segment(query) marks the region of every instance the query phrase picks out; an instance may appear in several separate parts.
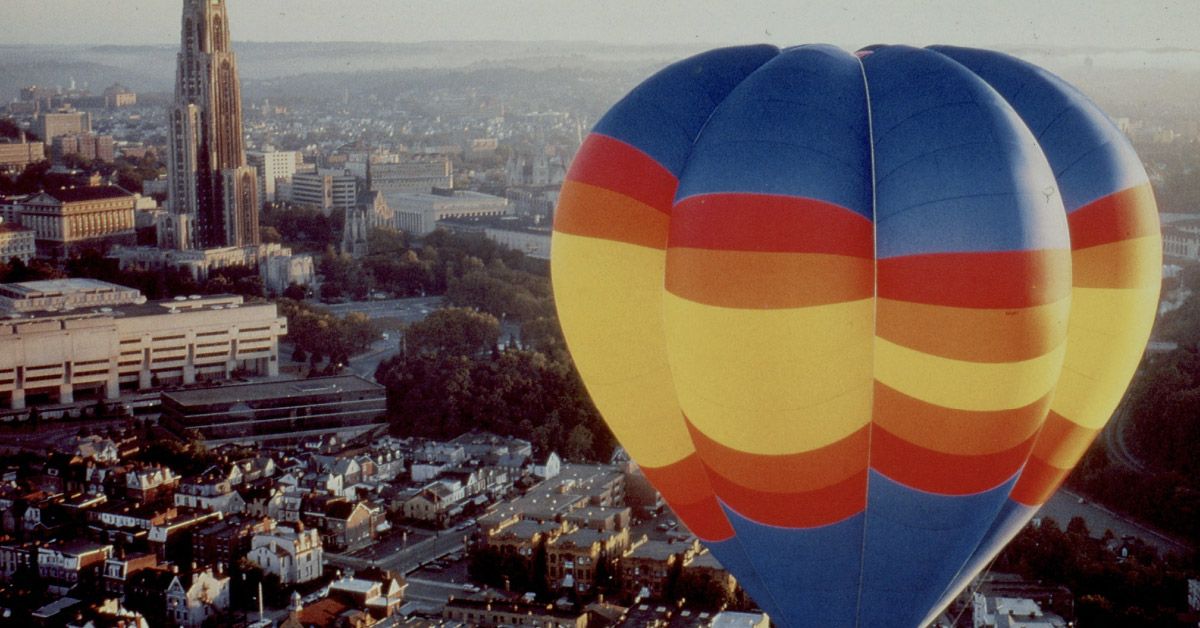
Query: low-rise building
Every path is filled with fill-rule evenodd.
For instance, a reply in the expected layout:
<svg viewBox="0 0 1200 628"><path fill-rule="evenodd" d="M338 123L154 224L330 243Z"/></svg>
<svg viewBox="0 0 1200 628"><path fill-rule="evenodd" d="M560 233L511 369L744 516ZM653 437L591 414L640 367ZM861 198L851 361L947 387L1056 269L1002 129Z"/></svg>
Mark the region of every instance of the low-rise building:
<svg viewBox="0 0 1200 628"><path fill-rule="evenodd" d="M194 431L211 443L235 442L292 441L324 434L335 434L352 437L383 426L386 412L386 390L382 386L353 375L244 384L211 389L172 391L163 395L163 425L180 433Z"/></svg>
<svg viewBox="0 0 1200 628"><path fill-rule="evenodd" d="M462 622L466 625L490 628L524 626L542 628L588 628L588 612L561 610L552 605L538 604L516 601L459 599L451 598L443 608L442 617L451 621Z"/></svg>
<svg viewBox="0 0 1200 628"><path fill-rule="evenodd" d="M13 313L25 313L125 306L145 304L146 299L139 290L99 280L83 278L71 278L24 282L18 283L0 284L0 310Z"/></svg>
<svg viewBox="0 0 1200 628"><path fill-rule="evenodd" d="M25 408L27 396L44 395L65 403L74 402L75 390L92 389L105 399L117 399L121 388L143 389L166 384L228 379L238 372L278 375L278 340L286 331L286 319L279 316L275 303L246 304L241 296L218 295L113 307L85 308L67 312L39 312L0 320L0 404L6 400L13 409Z"/></svg>
<svg viewBox="0 0 1200 628"><path fill-rule="evenodd" d="M288 585L311 581L321 576L324 569L324 560L323 547L317 530L307 529L300 523L294 527L277 526L270 532L256 534L253 538L251 550L246 557L265 571L277 575L283 584Z"/></svg>
<svg viewBox="0 0 1200 628"><path fill-rule="evenodd" d="M617 559L630 545L629 529L625 529L618 531L604 532L588 529L580 529L560 536L547 544L547 575L548 585L553 589L572 589L577 592L589 592L595 582L598 564L604 560L610 569L615 569Z"/></svg>
<svg viewBox="0 0 1200 628"><path fill-rule="evenodd" d="M423 236L433 232L437 227L438 221L455 218L483 218L509 215L511 211L507 199L476 192L456 190L450 191L438 190L437 193L385 192L385 196L388 207L395 212L396 228L417 236Z"/></svg>
<svg viewBox="0 0 1200 628"><path fill-rule="evenodd" d="M641 540L619 559L623 595L630 600L641 598L663 599L671 572L678 568L682 570L682 564L694 557L698 550L698 543L671 542L654 540Z"/></svg>
<svg viewBox="0 0 1200 628"><path fill-rule="evenodd" d="M193 572L188 579L177 574L166 591L166 616L171 625L189 628L199 628L212 618L217 617L230 608L230 577L211 570Z"/></svg>
<svg viewBox="0 0 1200 628"><path fill-rule="evenodd" d="M35 233L32 229L4 222L0 218L0 263L7 263L15 257L23 262L27 263L36 255Z"/></svg>
<svg viewBox="0 0 1200 628"><path fill-rule="evenodd" d="M52 593L63 595L77 585L86 588L99 588L105 562L112 554L113 546L81 539L74 539L66 541L54 541L38 548L37 563L38 575L47 582Z"/></svg>
<svg viewBox="0 0 1200 628"><path fill-rule="evenodd" d="M329 589L329 597L337 599L349 605L353 608L366 611L376 620L396 615L404 601L404 593L408 585L401 577L386 575L379 579L345 577L330 584Z"/></svg>

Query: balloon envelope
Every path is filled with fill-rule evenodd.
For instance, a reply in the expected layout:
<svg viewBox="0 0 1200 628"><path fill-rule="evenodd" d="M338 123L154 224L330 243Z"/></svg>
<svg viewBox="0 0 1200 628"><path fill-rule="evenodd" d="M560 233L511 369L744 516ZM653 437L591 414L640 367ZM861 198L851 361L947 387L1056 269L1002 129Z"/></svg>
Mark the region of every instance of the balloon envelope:
<svg viewBox="0 0 1200 628"><path fill-rule="evenodd" d="M633 90L597 124L572 164L556 210L552 262L555 296L568 345L590 393L612 430L678 515L781 626L915 626L928 621L976 575L1059 486L1118 403L1140 358L1157 305L1161 256L1157 214L1144 170L1125 138L1093 104L1062 80L1022 61L995 52L945 47L880 46L854 54L827 45L786 48L751 46L713 50L669 66Z"/></svg>

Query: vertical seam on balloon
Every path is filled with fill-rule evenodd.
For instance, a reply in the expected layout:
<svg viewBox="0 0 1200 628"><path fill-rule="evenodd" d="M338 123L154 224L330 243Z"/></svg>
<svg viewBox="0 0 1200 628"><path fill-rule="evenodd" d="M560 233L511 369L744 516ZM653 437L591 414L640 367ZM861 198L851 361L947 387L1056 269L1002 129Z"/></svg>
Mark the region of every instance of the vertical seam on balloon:
<svg viewBox="0 0 1200 628"><path fill-rule="evenodd" d="M862 57L855 57L859 64L863 83L868 131L868 143L870 166L872 239L873 296L872 311L872 377L874 377L874 356L878 322L878 235L875 150L872 108L869 82ZM855 626L860 626L863 594L863 589L865 582L865 562L869 524L868 512L870 496L871 461L871 446L874 426L873 391L872 387L872 407L867 433L867 470L866 479L867 485L864 489L862 542L860 548L860 566L858 596L856 603Z"/></svg>

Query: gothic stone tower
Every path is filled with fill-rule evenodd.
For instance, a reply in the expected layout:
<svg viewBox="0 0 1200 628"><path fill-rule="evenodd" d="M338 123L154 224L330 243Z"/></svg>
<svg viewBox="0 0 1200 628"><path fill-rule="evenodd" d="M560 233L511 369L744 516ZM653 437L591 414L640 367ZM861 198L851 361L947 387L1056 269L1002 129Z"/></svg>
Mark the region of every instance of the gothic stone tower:
<svg viewBox="0 0 1200 628"><path fill-rule="evenodd" d="M184 249L255 245L259 243L257 182L257 171L246 164L242 132L242 108L236 58L232 51L225 0L184 0L180 50L178 57L175 103L171 111L169 178L173 231L169 238L171 246Z"/></svg>

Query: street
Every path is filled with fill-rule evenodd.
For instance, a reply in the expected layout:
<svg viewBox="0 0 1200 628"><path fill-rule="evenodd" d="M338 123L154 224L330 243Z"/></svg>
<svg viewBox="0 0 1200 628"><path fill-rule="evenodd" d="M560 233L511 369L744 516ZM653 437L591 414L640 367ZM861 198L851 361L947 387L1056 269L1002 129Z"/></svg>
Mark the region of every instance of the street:
<svg viewBox="0 0 1200 628"><path fill-rule="evenodd" d="M1079 495L1065 489L1060 489L1039 511L1037 516L1054 518L1063 529L1073 517L1079 516L1084 519L1092 536L1096 538L1101 538L1106 530L1112 530L1117 537L1132 536L1141 539L1164 555L1170 553L1185 552L1189 549L1185 544L1170 538L1139 523L1092 502L1086 500Z"/></svg>

